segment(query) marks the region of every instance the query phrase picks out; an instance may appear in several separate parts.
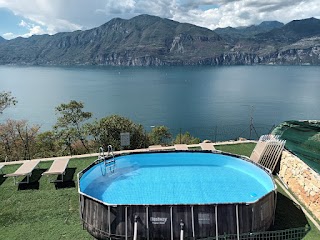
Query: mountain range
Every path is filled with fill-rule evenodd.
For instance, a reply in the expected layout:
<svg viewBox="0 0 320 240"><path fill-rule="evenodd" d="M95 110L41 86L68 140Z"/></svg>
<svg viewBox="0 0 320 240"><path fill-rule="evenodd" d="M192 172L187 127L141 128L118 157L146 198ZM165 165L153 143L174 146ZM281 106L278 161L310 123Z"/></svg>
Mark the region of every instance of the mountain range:
<svg viewBox="0 0 320 240"><path fill-rule="evenodd" d="M35 65L101 65L124 66L150 66L173 65L248 65L257 64L320 65L320 20L315 18L295 20L286 24L275 21L262 22L258 25L236 28L220 28L215 31L189 24L149 15L141 15L128 20L117 18L113 19L99 27L84 31L66 32L53 35L35 35L28 38L19 37L11 40L0 39L0 64Z"/></svg>
<svg viewBox="0 0 320 240"><path fill-rule="evenodd" d="M0 36L0 42L4 42L6 40Z"/></svg>
<svg viewBox="0 0 320 240"><path fill-rule="evenodd" d="M242 38L248 38L253 37L258 34L267 32L277 28L280 28L284 26L284 24L280 22L276 21L265 21L258 25L253 25L245 27L240 27L234 28L230 27L224 28L218 28L214 30L217 33L224 38L229 40L236 41Z"/></svg>

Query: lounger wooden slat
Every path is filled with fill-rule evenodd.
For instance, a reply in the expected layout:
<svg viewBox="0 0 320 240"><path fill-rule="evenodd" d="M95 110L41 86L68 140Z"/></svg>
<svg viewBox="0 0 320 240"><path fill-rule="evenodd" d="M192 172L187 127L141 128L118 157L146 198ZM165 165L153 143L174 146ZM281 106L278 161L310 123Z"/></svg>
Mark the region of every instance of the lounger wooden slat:
<svg viewBox="0 0 320 240"><path fill-rule="evenodd" d="M29 178L32 174L32 172L36 166L40 163L40 160L26 160L15 172L10 174L6 174L5 177L14 177L14 184L16 184L16 177L22 176L26 176L27 178L28 179L24 182L18 182L21 183L29 183Z"/></svg>
<svg viewBox="0 0 320 240"><path fill-rule="evenodd" d="M69 159L65 158L67 159L58 159L54 160L51 166L48 171L45 172L41 175L61 175L61 180L57 180L53 182L62 182L64 181L63 177L65 174L66 169L69 161Z"/></svg>

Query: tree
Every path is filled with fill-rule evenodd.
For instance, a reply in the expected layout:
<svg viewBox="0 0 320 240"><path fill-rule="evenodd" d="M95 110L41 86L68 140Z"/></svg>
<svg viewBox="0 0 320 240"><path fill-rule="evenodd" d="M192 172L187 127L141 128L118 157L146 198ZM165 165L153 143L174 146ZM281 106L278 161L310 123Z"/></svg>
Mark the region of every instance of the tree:
<svg viewBox="0 0 320 240"><path fill-rule="evenodd" d="M0 124L0 150L1 148L0 155L1 159L5 159L6 156L10 160L29 159L33 158L36 151L35 144L35 140L39 131L40 127L37 125L29 126L26 120L22 120L18 121L12 120L8 120L4 123Z"/></svg>
<svg viewBox="0 0 320 240"><path fill-rule="evenodd" d="M54 157L58 156L67 155L68 154L64 151L60 151L62 143L58 141L57 137L53 131L46 131L37 135L36 140L36 150L35 157L37 158L50 157Z"/></svg>
<svg viewBox="0 0 320 240"><path fill-rule="evenodd" d="M86 152L89 152L89 150L85 143L85 138L87 134L85 131L85 128L83 128L83 124L86 120L91 119L92 113L83 111L84 105L82 102L78 102L72 99L69 103L65 104L63 103L56 108L56 115L60 115L57 120L57 122L54 127L57 133L63 140L67 146L70 150L70 154L72 154L72 146L77 140L80 141Z"/></svg>
<svg viewBox="0 0 320 240"><path fill-rule="evenodd" d="M174 142L174 144L197 144L201 142L202 141L198 138L193 137L189 132L185 132L184 134L178 134L175 139Z"/></svg>
<svg viewBox="0 0 320 240"><path fill-rule="evenodd" d="M8 107L12 105L16 105L17 101L15 97L11 96L11 92L0 92L0 114L2 114L4 110Z"/></svg>
<svg viewBox="0 0 320 240"><path fill-rule="evenodd" d="M30 127L28 126L26 121L21 121L21 124L17 124L16 126L16 130L21 141L23 145L24 158L22 159L32 159L33 155L33 152L31 148L33 148L35 141L35 139L39 131L40 127L41 126L35 125Z"/></svg>
<svg viewBox="0 0 320 240"><path fill-rule="evenodd" d="M126 132L130 132L130 144L129 149L135 149L144 147L146 142L146 136L143 129L142 125L136 124L129 119L118 115L112 115L99 120L92 123L87 124L86 127L90 133L95 142L96 149L101 146L106 150L108 145L112 145L115 150L121 149L120 142L120 133Z"/></svg>
<svg viewBox="0 0 320 240"><path fill-rule="evenodd" d="M151 129L153 130L149 133L149 140L152 145L166 145L172 136L167 127L163 126L157 126Z"/></svg>

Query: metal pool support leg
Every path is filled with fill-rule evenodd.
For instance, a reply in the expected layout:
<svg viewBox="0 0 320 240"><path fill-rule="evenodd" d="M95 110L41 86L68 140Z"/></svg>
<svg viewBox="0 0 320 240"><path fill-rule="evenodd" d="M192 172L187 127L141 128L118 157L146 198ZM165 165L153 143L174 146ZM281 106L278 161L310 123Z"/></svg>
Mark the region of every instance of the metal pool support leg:
<svg viewBox="0 0 320 240"><path fill-rule="evenodd" d="M240 236L239 229L239 215L238 210L239 212L238 207L238 203L236 206L236 220L237 234L237 240L241 239L240 238L240 237L239 234Z"/></svg>
<svg viewBox="0 0 320 240"><path fill-rule="evenodd" d="M275 222L276 209L277 201L277 193L275 190L274 199L274 204L273 219L273 226Z"/></svg>
<svg viewBox="0 0 320 240"><path fill-rule="evenodd" d="M191 213L192 219L191 217L192 223L192 234L194 240L195 238L195 231L194 216L194 206L191 206Z"/></svg>
<svg viewBox="0 0 320 240"><path fill-rule="evenodd" d="M147 205L146 210L146 221L147 235L147 240L149 240L149 219L148 208L149 208Z"/></svg>
<svg viewBox="0 0 320 240"><path fill-rule="evenodd" d="M219 206L215 205L215 219L216 233L216 240L219 240L218 223L218 207Z"/></svg>
<svg viewBox="0 0 320 240"><path fill-rule="evenodd" d="M184 224L181 218L180 227L180 240L183 240L184 238Z"/></svg>
<svg viewBox="0 0 320 240"><path fill-rule="evenodd" d="M173 240L173 215L172 206L170 206L170 218L171 232L171 240Z"/></svg>
<svg viewBox="0 0 320 240"><path fill-rule="evenodd" d="M85 228L85 224L84 215L85 201L83 195L79 194L79 198L80 212L81 219L82 221L82 226L84 230ZM82 198L84 199L81 199Z"/></svg>
<svg viewBox="0 0 320 240"><path fill-rule="evenodd" d="M139 216L135 215L134 220L134 231L133 240L137 240L138 228L138 217Z"/></svg>
<svg viewBox="0 0 320 240"><path fill-rule="evenodd" d="M126 205L125 210L125 240L128 240L128 225L127 216L128 218L127 209L128 207Z"/></svg>
<svg viewBox="0 0 320 240"><path fill-rule="evenodd" d="M251 232L255 231L254 230L255 215L254 207L252 204L252 221Z"/></svg>
<svg viewBox="0 0 320 240"><path fill-rule="evenodd" d="M110 222L111 217L110 210L111 212L110 207L109 205L108 208L108 223L109 235L111 235L111 220Z"/></svg>

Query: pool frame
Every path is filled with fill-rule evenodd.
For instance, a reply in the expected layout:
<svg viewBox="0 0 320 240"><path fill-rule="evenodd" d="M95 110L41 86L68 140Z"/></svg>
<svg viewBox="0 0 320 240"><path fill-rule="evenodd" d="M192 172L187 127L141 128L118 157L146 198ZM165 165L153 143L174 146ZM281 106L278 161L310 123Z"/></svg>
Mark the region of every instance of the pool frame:
<svg viewBox="0 0 320 240"><path fill-rule="evenodd" d="M276 205L277 188L270 171L246 157L227 153L219 151L212 151L193 150L189 151L153 151L134 153L128 153L115 156L115 160L118 156L137 154L144 154L176 152L201 152L211 154L220 154L235 157L251 163L265 171L273 181L274 189L254 202L223 203L213 204L164 204L146 205L142 204L138 205L110 204L97 199L80 191L80 181L83 174L95 165L104 160L97 160L91 164L77 175L80 207L80 216L84 228L93 236L98 239L133 239L135 221L137 221L139 239L180 239L180 232L182 227L184 231L184 237L194 239L212 237L218 238L224 234L237 234L262 231L268 230L274 222Z"/></svg>

